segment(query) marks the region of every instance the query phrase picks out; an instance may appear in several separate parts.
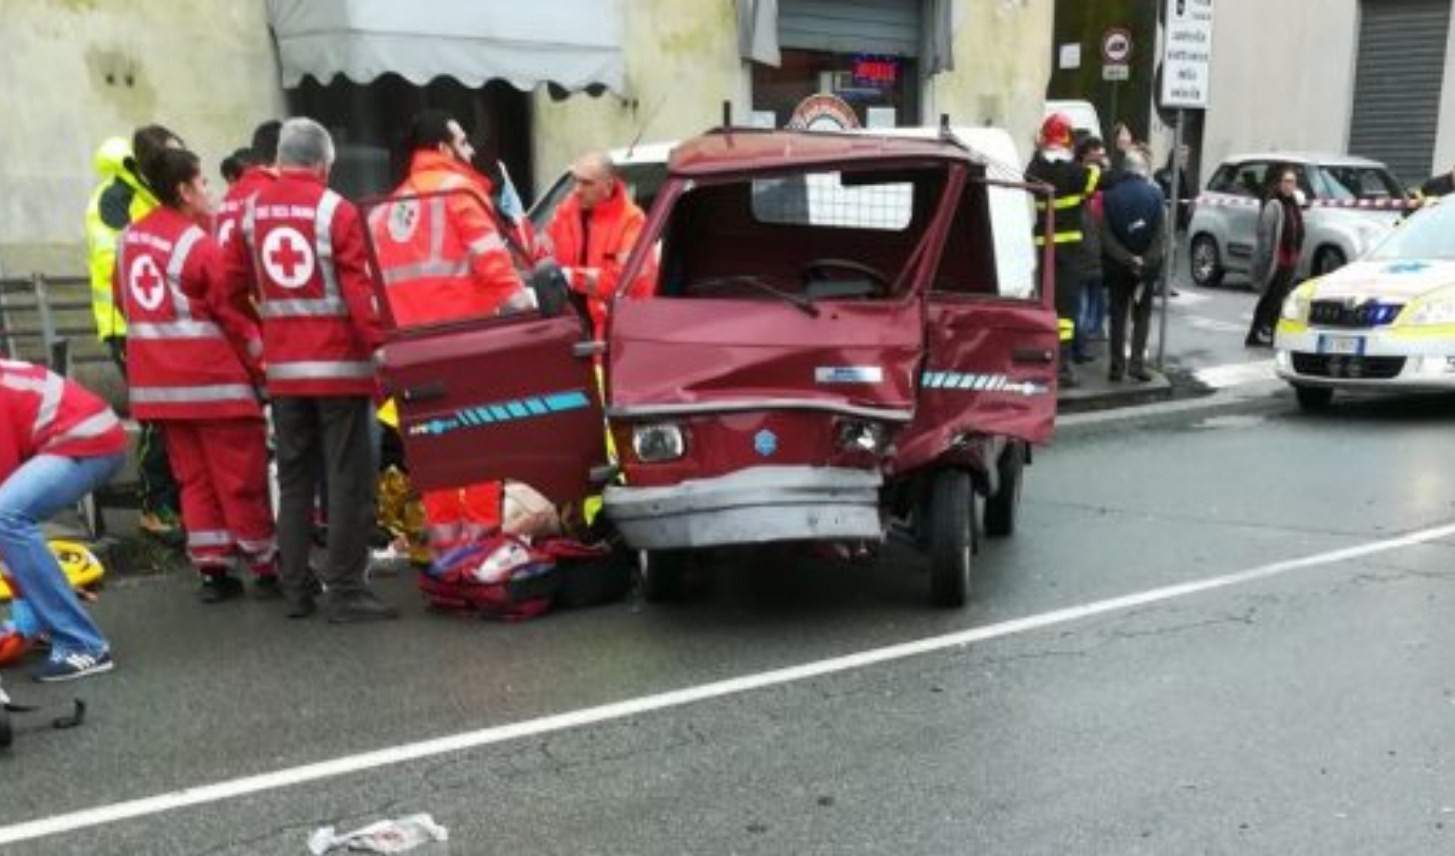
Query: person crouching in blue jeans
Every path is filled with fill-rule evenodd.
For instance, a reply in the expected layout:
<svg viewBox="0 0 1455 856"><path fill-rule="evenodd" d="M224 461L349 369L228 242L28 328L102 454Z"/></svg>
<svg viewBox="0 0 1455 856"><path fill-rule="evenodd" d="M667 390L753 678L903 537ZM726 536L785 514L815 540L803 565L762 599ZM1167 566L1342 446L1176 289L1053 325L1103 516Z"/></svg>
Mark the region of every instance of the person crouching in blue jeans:
<svg viewBox="0 0 1455 856"><path fill-rule="evenodd" d="M32 363L0 359L0 558L8 570L11 591L28 604L37 632L50 635L51 655L31 673L41 682L65 681L109 671L113 665L109 643L81 605L41 532L40 524L51 515L74 504L114 475L125 460L126 438L118 417L101 399L80 386Z"/></svg>

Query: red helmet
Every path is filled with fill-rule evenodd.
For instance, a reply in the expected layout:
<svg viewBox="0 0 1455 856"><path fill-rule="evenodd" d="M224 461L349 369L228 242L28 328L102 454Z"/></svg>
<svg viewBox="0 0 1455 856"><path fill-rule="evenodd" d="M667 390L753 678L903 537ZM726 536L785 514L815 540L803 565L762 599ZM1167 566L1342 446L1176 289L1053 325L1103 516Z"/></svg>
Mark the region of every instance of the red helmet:
<svg viewBox="0 0 1455 856"><path fill-rule="evenodd" d="M1069 148L1072 144L1073 130L1070 119L1064 114L1057 112L1049 115L1044 119L1040 132L1040 140L1042 145L1051 145Z"/></svg>

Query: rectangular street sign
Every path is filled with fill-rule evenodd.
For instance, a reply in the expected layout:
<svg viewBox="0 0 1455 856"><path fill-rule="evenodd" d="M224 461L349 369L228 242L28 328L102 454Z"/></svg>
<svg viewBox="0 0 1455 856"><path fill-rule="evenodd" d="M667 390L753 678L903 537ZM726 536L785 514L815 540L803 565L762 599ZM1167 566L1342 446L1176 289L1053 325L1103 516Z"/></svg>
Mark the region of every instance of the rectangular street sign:
<svg viewBox="0 0 1455 856"><path fill-rule="evenodd" d="M1102 77L1104 81L1125 81L1129 80L1129 66L1126 64L1104 64L1102 68Z"/></svg>
<svg viewBox="0 0 1455 856"><path fill-rule="evenodd" d="M1208 105L1213 32L1213 0L1166 0L1161 97L1162 107L1205 109Z"/></svg>

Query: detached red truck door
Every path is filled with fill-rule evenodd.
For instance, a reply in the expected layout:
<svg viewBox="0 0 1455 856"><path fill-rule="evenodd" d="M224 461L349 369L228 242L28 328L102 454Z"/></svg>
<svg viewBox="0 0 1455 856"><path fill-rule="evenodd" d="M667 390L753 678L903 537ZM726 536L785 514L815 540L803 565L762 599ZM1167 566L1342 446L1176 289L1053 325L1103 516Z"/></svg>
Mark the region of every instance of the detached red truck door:
<svg viewBox="0 0 1455 856"><path fill-rule="evenodd" d="M380 367L386 390L396 402L405 454L412 484L420 490L437 490L508 478L528 483L558 504L573 501L592 493L591 470L606 463L603 417L586 326L574 312L547 318L537 311L396 325L389 297L391 289L410 286L425 277L441 278L436 258L412 266L422 271L413 279L408 266L391 268L389 277L382 277L373 231L368 238L376 277L375 288L389 329ZM370 207L371 229L382 228L396 206L427 206L454 192L388 199ZM456 275L471 276L468 267Z"/></svg>
<svg viewBox="0 0 1455 856"><path fill-rule="evenodd" d="M531 312L522 316L428 332L420 331L393 340L385 347L383 375L399 406L401 432L412 483L422 490L455 487L487 480L508 478L526 482L557 503L577 500L591 492L591 469L606 464L603 417L589 355L576 354L583 337L580 321L573 314L549 319Z"/></svg>

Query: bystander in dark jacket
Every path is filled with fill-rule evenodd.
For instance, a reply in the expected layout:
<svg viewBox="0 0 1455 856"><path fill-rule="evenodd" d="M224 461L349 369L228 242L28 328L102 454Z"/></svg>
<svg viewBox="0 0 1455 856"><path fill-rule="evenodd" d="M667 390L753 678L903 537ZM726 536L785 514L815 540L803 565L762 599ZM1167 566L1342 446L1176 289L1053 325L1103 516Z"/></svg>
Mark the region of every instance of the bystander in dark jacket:
<svg viewBox="0 0 1455 856"><path fill-rule="evenodd" d="M1123 158L1123 178L1103 192L1103 217L1100 234L1103 250L1103 268L1110 301L1109 380L1119 381L1127 374L1143 383L1153 378L1144 365L1153 299L1153 286L1162 272L1166 234L1165 199L1160 189L1150 180L1146 157L1141 151L1131 150ZM1130 312L1132 323L1129 361L1127 350L1127 320Z"/></svg>

